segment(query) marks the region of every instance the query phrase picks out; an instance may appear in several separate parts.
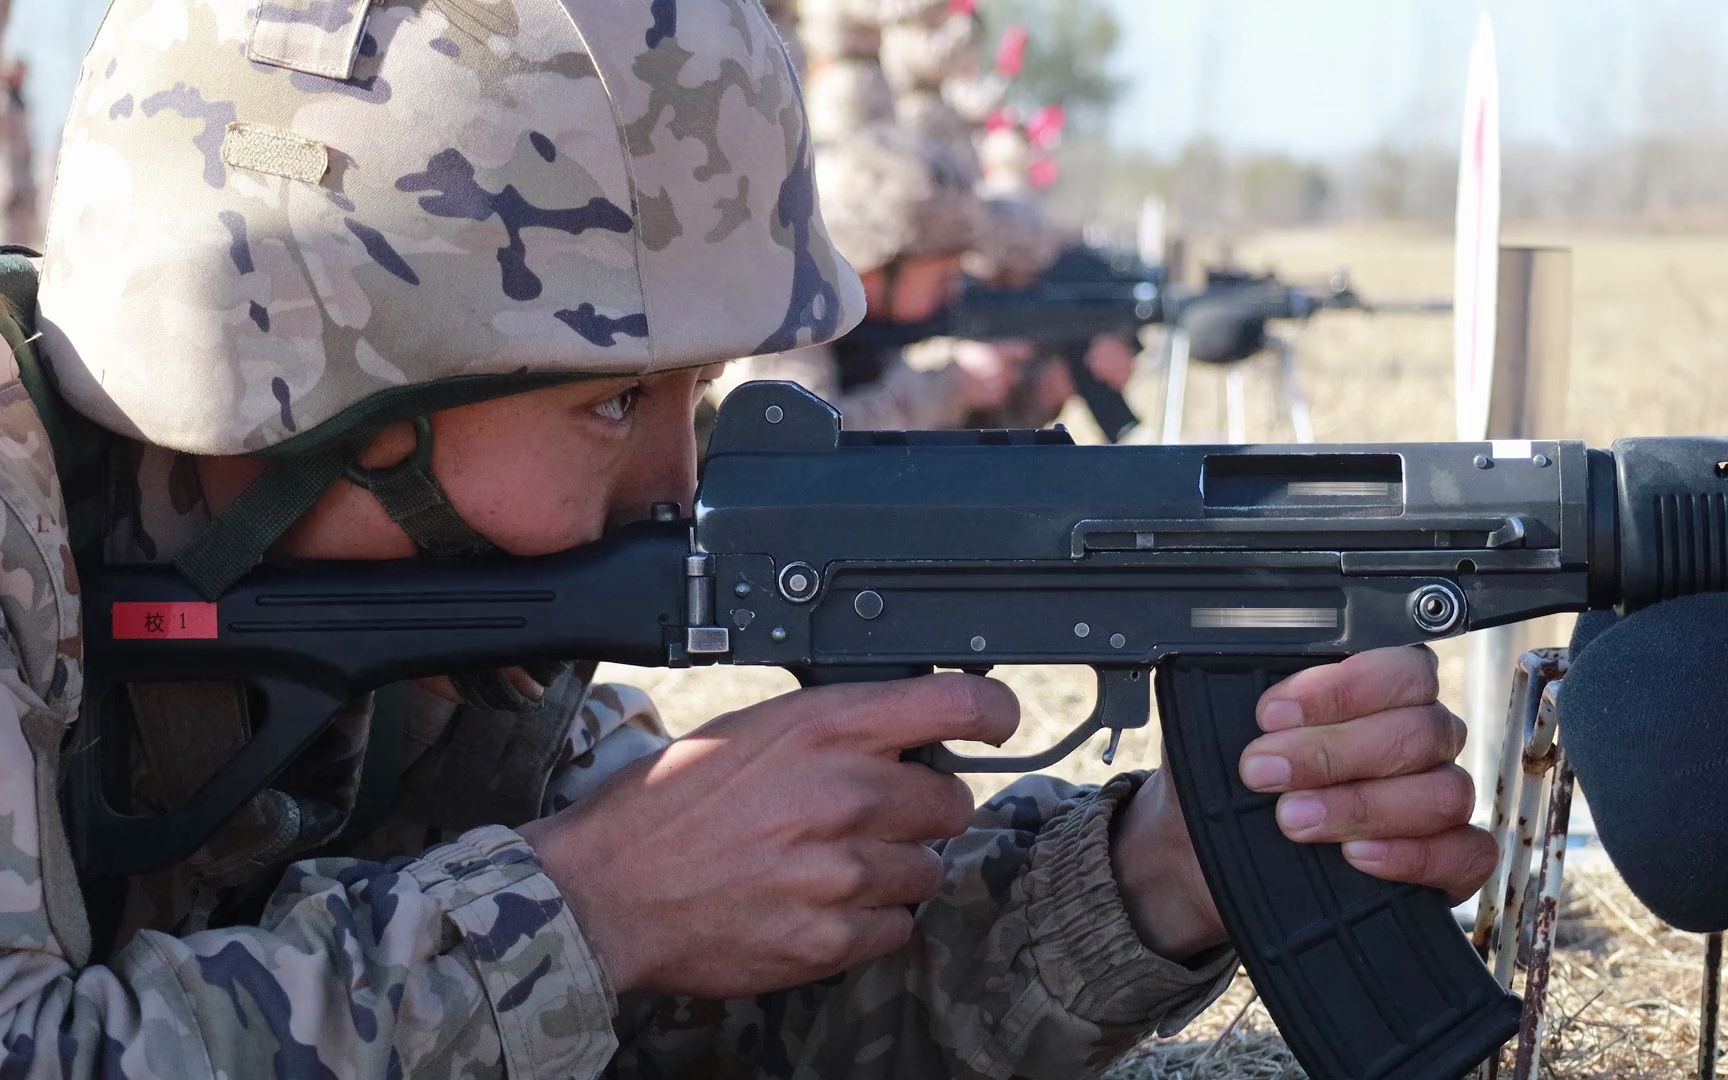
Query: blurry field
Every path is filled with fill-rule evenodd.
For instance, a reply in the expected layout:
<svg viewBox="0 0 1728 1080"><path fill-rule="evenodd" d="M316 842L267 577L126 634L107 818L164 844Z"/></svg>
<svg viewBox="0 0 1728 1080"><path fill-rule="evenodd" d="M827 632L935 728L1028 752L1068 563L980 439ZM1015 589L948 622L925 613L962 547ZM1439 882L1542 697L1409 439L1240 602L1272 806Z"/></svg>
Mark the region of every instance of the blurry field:
<svg viewBox="0 0 1728 1080"><path fill-rule="evenodd" d="M1728 422L1728 239L1508 231L1506 243L1568 247L1573 253L1572 364L1566 393L1565 430L1537 434L1606 444L1620 436L1722 433ZM1597 886L1620 914L1574 904L1596 930L1586 935L1594 952L1566 954L1556 978L1558 1000L1567 1001L1567 973L1594 975L1603 986L1577 997L1546 1076L1569 1079L1680 1076L1679 1062L1696 1053L1698 981L1687 936L1660 930L1615 880ZM1423 441L1453 438L1451 316L1374 316L1326 312L1295 334L1317 436L1322 441ZM1439 298L1451 295L1451 237L1439 234L1374 230L1275 234L1237 247L1237 260L1249 269L1275 269L1288 280L1319 284L1344 267L1365 299ZM718 670L675 672L609 668L601 676L650 689L674 731L686 731L717 714L795 687L790 677L778 671ZM998 673L1021 695L1023 727L1008 751L1044 748L1086 715L1093 697L1090 673L1082 669L1028 669ZM1235 1030L1248 1033L1196 1068L1194 1056L1173 1046L1114 1075L1121 1077L1299 1076L1269 1041L1264 1015L1253 1010ZM1185 441L1223 441L1222 377L1198 366L1189 379ZM1266 373L1255 369L1249 379L1249 439L1288 441L1275 416ZM1117 766L1142 767L1157 763L1156 721L1124 739ZM1129 392L1139 414L1153 418L1162 411L1161 373L1149 362ZM1099 763L1097 739L1052 772L1080 781L1100 781L1115 771ZM1440 645L1445 700L1460 709L1463 647L1456 641ZM1204 1047L1228 1024L1238 1009L1220 1004L1183 1037ZM1080 439L1095 438L1097 432L1081 409L1063 416ZM1537 632L1553 640L1566 632L1557 619ZM973 785L985 797L1000 784L987 776ZM1240 982L1229 1000L1239 1007L1247 992Z"/></svg>

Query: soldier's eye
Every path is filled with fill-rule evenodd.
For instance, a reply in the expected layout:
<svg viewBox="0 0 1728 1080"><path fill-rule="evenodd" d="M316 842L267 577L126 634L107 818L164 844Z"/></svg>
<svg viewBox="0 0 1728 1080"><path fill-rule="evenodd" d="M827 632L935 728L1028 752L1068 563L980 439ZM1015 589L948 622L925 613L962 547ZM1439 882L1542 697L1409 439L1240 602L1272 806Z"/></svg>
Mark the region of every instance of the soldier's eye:
<svg viewBox="0 0 1728 1080"><path fill-rule="evenodd" d="M641 386L632 386L611 398L592 406L592 412L603 419L614 422L621 422L627 419L640 399L642 392Z"/></svg>

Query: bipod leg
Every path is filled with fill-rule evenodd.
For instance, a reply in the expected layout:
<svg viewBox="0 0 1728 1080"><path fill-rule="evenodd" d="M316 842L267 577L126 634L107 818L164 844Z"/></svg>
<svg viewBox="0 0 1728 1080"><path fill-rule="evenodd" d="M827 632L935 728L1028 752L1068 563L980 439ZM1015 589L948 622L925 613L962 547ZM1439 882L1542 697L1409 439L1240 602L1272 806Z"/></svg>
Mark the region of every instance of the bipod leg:
<svg viewBox="0 0 1728 1080"><path fill-rule="evenodd" d="M1248 361L1244 360L1230 364L1226 373L1226 416L1227 442L1240 445L1247 441L1246 375L1245 368Z"/></svg>
<svg viewBox="0 0 1728 1080"><path fill-rule="evenodd" d="M1165 395L1165 407L1160 435L1160 443L1170 446L1181 442L1190 357L1188 337L1181 329L1172 329L1169 335Z"/></svg>
<svg viewBox="0 0 1728 1080"><path fill-rule="evenodd" d="M1310 410L1300 383L1294 346L1287 340L1276 337L1268 337L1268 346L1277 353L1279 360L1279 378L1281 393L1290 420L1296 443L1311 443L1315 441L1313 425Z"/></svg>
<svg viewBox="0 0 1728 1080"><path fill-rule="evenodd" d="M1716 1076L1716 1062L1719 1033L1720 990L1723 947L1723 932L1714 932L1707 935L1702 999L1698 1074L1701 1080L1713 1080Z"/></svg>
<svg viewBox="0 0 1728 1080"><path fill-rule="evenodd" d="M1562 747L1555 746L1554 772L1545 829L1540 891L1534 929L1531 962L1525 985L1524 1004L1513 1080L1535 1080L1540 1059L1543 1016L1548 996L1558 905L1562 887L1565 851L1569 833L1569 818L1575 781L1573 772ZM1552 714L1558 685L1551 685L1543 696L1543 712Z"/></svg>

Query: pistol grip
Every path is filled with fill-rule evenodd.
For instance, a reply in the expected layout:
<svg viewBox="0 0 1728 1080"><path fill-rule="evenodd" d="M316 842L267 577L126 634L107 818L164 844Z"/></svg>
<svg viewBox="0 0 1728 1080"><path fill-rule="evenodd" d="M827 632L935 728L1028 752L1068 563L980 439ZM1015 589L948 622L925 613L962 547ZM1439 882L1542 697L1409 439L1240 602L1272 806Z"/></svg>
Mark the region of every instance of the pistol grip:
<svg viewBox="0 0 1728 1080"><path fill-rule="evenodd" d="M1063 351L1063 360L1076 393L1087 406L1108 442L1119 443L1134 430L1140 422L1122 393L1099 379L1085 362L1091 342L1085 341L1072 344Z"/></svg>
<svg viewBox="0 0 1728 1080"><path fill-rule="evenodd" d="M1461 932L1443 895L1430 888L1385 882L1352 868L1334 844L1296 844L1281 834L1274 817L1276 796L1250 792L1239 779L1239 755L1259 733L1254 708L1263 691L1290 674L1325 660L1269 657L1173 657L1158 668L1157 689L1168 760L1203 873L1228 933L1271 1016L1302 1066L1317 1080L1456 1080L1518 1031L1519 1002L1491 976Z"/></svg>

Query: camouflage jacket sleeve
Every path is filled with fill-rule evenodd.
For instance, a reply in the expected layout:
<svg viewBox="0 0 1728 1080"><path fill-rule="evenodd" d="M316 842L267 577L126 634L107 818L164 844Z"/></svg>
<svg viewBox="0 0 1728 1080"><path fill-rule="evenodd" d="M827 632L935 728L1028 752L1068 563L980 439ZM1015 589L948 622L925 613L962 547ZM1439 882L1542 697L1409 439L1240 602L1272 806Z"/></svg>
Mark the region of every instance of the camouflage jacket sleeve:
<svg viewBox="0 0 1728 1080"><path fill-rule="evenodd" d="M720 385L725 392L748 380L785 380L799 383L840 410L847 430L907 430L953 427L959 423L965 411L946 365L916 368L897 357L889 362L879 380L842 391L839 366L832 349L822 345L789 352L751 357L730 365Z"/></svg>
<svg viewBox="0 0 1728 1080"><path fill-rule="evenodd" d="M620 1052L608 1074L622 1078L710 1077L846 1077L850 1080L1025 1077L1058 1080L1094 1075L1145 1035L1174 1033L1223 991L1236 970L1235 955L1221 949L1189 967L1149 953L1131 927L1111 871L1108 850L1111 821L1144 778L1126 774L1097 789L1039 776L1023 778L980 809L970 830L941 848L948 875L942 893L919 910L915 940L904 950L825 982L730 1003L626 998L620 1005Z"/></svg>
<svg viewBox="0 0 1728 1080"><path fill-rule="evenodd" d="M12 663L0 664L0 1076L123 1077L138 1080L246 1077L561 1077L595 1075L614 1051L612 994L560 895L516 832L493 825L415 857L384 863L339 858L291 865L257 925L175 935L140 932L101 964L91 963L82 899L72 879L51 778L58 715Z"/></svg>
<svg viewBox="0 0 1728 1080"><path fill-rule="evenodd" d="M100 964L81 962L65 894L55 897L40 853L65 846L38 814L31 755L19 722L33 704L29 692L7 677L0 701L0 913L5 929L0 948L0 1075L146 1078L487 1076L558 1077L595 1075L613 1052L611 993L558 893L516 833L498 826L480 829L416 858L384 863L343 860L308 861L290 867L258 926L205 931L181 938L142 932Z"/></svg>

